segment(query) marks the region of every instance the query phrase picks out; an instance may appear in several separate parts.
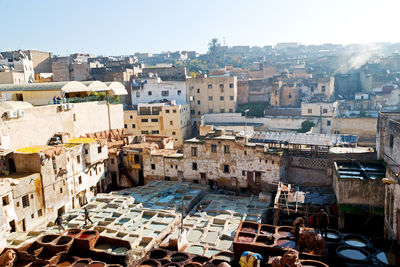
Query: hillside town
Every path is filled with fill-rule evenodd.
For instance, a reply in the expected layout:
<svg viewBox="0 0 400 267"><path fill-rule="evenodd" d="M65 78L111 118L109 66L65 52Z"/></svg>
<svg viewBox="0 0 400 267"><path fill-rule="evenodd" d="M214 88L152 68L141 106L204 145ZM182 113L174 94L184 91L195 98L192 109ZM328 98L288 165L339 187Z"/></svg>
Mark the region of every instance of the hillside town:
<svg viewBox="0 0 400 267"><path fill-rule="evenodd" d="M0 227L0 266L274 266L400 266L400 43L302 45L294 42L262 46L227 46L215 38L209 41L207 52L175 51L158 53L138 52L131 55L99 56L88 53L57 55L51 51L13 50L0 52Z"/></svg>

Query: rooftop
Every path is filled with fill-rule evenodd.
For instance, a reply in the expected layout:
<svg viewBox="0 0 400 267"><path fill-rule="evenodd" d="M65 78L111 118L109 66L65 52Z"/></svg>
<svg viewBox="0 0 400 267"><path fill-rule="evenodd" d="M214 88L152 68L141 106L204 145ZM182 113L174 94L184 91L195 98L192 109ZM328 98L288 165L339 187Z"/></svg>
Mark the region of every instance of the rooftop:
<svg viewBox="0 0 400 267"><path fill-rule="evenodd" d="M97 139L93 138L73 138L69 140L68 143L73 144L86 144L90 143L97 142Z"/></svg>

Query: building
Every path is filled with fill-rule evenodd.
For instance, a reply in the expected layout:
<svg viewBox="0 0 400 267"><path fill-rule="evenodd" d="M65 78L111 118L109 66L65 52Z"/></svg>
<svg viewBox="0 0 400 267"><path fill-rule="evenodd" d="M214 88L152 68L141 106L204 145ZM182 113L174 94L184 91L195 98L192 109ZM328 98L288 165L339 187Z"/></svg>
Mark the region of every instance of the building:
<svg viewBox="0 0 400 267"><path fill-rule="evenodd" d="M90 65L87 61L88 57L76 55L72 55L68 57L57 57L53 58L52 63L53 81L57 82L66 81L84 81L89 80L90 76Z"/></svg>
<svg viewBox="0 0 400 267"><path fill-rule="evenodd" d="M186 79L186 67L182 67L173 66L169 67L155 67L143 68L142 72L146 75L155 74L159 77L164 81L185 81Z"/></svg>
<svg viewBox="0 0 400 267"><path fill-rule="evenodd" d="M34 81L34 72L33 65L32 61L27 58L24 54L23 54L16 57L14 57L2 59L0 57L0 66L2 66L14 72L19 72L24 74L24 83L33 83Z"/></svg>
<svg viewBox="0 0 400 267"><path fill-rule="evenodd" d="M376 147L378 159L386 161L386 168L384 198L384 232L386 238L396 240L400 245L400 180L399 176L400 170L400 112L381 112L380 111L377 126Z"/></svg>
<svg viewBox="0 0 400 267"><path fill-rule="evenodd" d="M209 113L231 113L236 112L237 104L237 78L229 76L217 76L215 77L203 77L189 78L186 83L187 89L187 101L190 105L192 120L197 121L197 126L199 126L199 122L201 115Z"/></svg>
<svg viewBox="0 0 400 267"><path fill-rule="evenodd" d="M333 117L335 114L336 109L337 111L338 102L328 103L330 102L314 102L308 103L302 102L301 105L301 115L303 116L324 117Z"/></svg>
<svg viewBox="0 0 400 267"><path fill-rule="evenodd" d="M52 72L52 68L51 66L53 55L51 52L47 52L35 50L16 50L18 51L14 51L2 52L0 54L1 54L6 58L10 58L19 57L22 55L26 58L32 61L32 62L34 73L50 73Z"/></svg>
<svg viewBox="0 0 400 267"><path fill-rule="evenodd" d="M124 110L124 123L125 133L135 135L141 135L164 136L172 137L174 140L174 147L181 147L185 139L189 138L190 134L190 112L188 104L180 105L176 105L170 102L159 102L157 103L150 103L138 104L137 109L135 110Z"/></svg>
<svg viewBox="0 0 400 267"><path fill-rule="evenodd" d="M287 81L279 79L272 81L272 86L270 100L270 105L274 107L299 107L301 103L301 94L302 88L298 85L302 84L295 81Z"/></svg>
<svg viewBox="0 0 400 267"><path fill-rule="evenodd" d="M24 84L26 83L25 78L25 74L22 72L18 72L7 69L5 71L1 71L0 69L0 84Z"/></svg>

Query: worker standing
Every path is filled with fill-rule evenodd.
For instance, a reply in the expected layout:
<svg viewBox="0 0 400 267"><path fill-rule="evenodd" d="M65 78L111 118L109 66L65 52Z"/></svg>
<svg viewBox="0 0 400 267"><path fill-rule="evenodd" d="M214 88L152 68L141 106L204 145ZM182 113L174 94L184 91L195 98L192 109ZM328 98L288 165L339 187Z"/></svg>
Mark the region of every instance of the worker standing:
<svg viewBox="0 0 400 267"><path fill-rule="evenodd" d="M60 215L59 214L55 221L55 223L58 227L59 234L61 232L61 228L64 232L65 230L65 229L62 224L62 216Z"/></svg>
<svg viewBox="0 0 400 267"><path fill-rule="evenodd" d="M84 213L85 225L87 225L87 221L90 221L91 224L93 224L92 220L89 218L89 212L87 208L88 207L84 207Z"/></svg>
<svg viewBox="0 0 400 267"><path fill-rule="evenodd" d="M298 242L300 230L300 227L304 227L305 221L304 217L299 217L294 220L293 225L295 234L294 238L295 237L296 242Z"/></svg>
<svg viewBox="0 0 400 267"><path fill-rule="evenodd" d="M326 239L327 237L329 221L329 216L325 210L323 209L321 209L319 214L317 216L317 224L320 232L323 237L324 235Z"/></svg>

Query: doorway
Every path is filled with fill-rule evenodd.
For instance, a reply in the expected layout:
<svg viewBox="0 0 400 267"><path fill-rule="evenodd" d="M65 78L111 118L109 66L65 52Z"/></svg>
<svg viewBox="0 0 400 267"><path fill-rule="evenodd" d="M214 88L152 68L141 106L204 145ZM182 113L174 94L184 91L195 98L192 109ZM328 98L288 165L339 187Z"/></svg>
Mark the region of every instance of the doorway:
<svg viewBox="0 0 400 267"><path fill-rule="evenodd" d="M26 229L25 219L22 219L22 228L25 233Z"/></svg>
<svg viewBox="0 0 400 267"><path fill-rule="evenodd" d="M9 170L10 173L14 173L16 172L16 168L15 163L13 158L9 158L8 160Z"/></svg>
<svg viewBox="0 0 400 267"><path fill-rule="evenodd" d="M206 173L200 173L200 184L206 184L206 179L207 181L206 177Z"/></svg>
<svg viewBox="0 0 400 267"><path fill-rule="evenodd" d="M11 230L11 232L16 232L16 229L15 220L13 220L9 222Z"/></svg>

